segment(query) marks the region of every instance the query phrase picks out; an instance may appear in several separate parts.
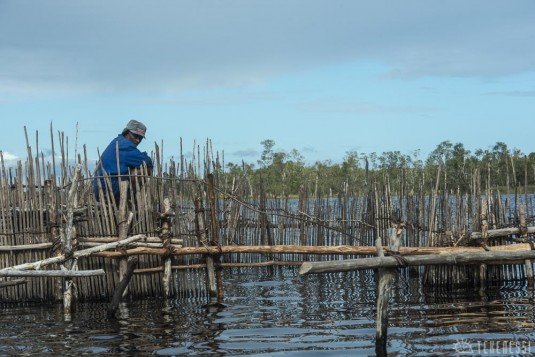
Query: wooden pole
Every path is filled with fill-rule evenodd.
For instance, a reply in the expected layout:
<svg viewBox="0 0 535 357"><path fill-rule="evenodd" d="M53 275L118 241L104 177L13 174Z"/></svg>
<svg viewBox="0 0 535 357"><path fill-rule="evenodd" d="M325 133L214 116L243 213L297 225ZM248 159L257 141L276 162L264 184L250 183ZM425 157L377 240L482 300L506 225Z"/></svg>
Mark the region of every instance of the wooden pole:
<svg viewBox="0 0 535 357"><path fill-rule="evenodd" d="M173 248L171 243L172 237L170 229L171 225L170 219L176 215L172 209L171 204L167 197L163 202L163 211L160 215L161 225L161 231L160 238L163 242L162 241L163 246L171 252ZM164 271L162 279L164 291L164 297L167 298L171 295L172 271L172 255L168 254L165 259L164 264Z"/></svg>
<svg viewBox="0 0 535 357"><path fill-rule="evenodd" d="M488 205L488 201L483 198L480 209L481 233L481 245L487 250L488 230L488 222L487 217ZM483 263L479 265L479 272L480 288L484 288L486 284L487 278L487 266Z"/></svg>
<svg viewBox="0 0 535 357"><path fill-rule="evenodd" d="M129 181L125 180L119 182L120 188L118 219L118 239L119 241L123 240L127 237L129 228L127 220L127 197L129 185ZM119 280L122 280L126 274L128 267L127 257L123 257L119 259ZM128 293L127 286L123 292L125 297Z"/></svg>
<svg viewBox="0 0 535 357"><path fill-rule="evenodd" d="M198 239L201 245L203 245L205 249L211 248L215 249L214 253L218 253L217 247L210 247L209 244L207 230L205 222L204 211L203 205L200 197L196 197L194 202L195 206ZM206 272L207 276L206 283L208 292L210 297L212 298L217 296L217 287L213 256L209 254L205 254L206 266Z"/></svg>
<svg viewBox="0 0 535 357"><path fill-rule="evenodd" d="M211 240L210 245L216 247L220 247L218 229L217 212L216 199L214 187L214 179L211 173L207 175L208 181L208 186L210 203L211 227ZM221 254L213 255L215 269L217 290L217 302L222 303L224 297L224 293L222 280L221 263Z"/></svg>
<svg viewBox="0 0 535 357"><path fill-rule="evenodd" d="M120 302L128 286L130 280L133 274L133 272L138 262L138 257L129 257L127 261L127 268L125 274L120 282L116 288L112 300L108 309L108 317L114 317Z"/></svg>
<svg viewBox="0 0 535 357"><path fill-rule="evenodd" d="M164 291L164 297L167 298L171 295L172 270L172 260L171 256L167 256L164 262L163 276L162 279Z"/></svg>
<svg viewBox="0 0 535 357"><path fill-rule="evenodd" d="M265 192L263 180L261 180L260 187L260 196L259 209L260 213L259 216L261 231L261 245L271 245L271 233L269 219L266 211L267 205L266 207L267 200Z"/></svg>
<svg viewBox="0 0 535 357"><path fill-rule="evenodd" d="M49 180L45 181L45 190L48 197L49 202L48 206L49 222L50 227L49 236L48 240L52 246L52 256L59 256L62 254L61 250L61 246L60 231L57 217L58 213L57 205L56 188L55 175L53 180ZM62 298L62 283L61 279L55 279L54 282L53 294L56 301L60 301Z"/></svg>
<svg viewBox="0 0 535 357"><path fill-rule="evenodd" d="M432 194L428 215L428 221L427 246L436 246L435 232L436 216L436 205L438 197L439 186L441 174L442 166L442 161L440 158L439 160L436 179L434 188L432 188L431 192L431 196ZM437 271L426 268L424 271L424 276L423 278L424 282L428 283L432 282L431 279L436 282Z"/></svg>
<svg viewBox="0 0 535 357"><path fill-rule="evenodd" d="M396 273L396 268L380 268L378 271L378 275L376 313L376 356L387 356L386 341L387 343L388 313L388 307L391 285ZM389 240L389 249L393 252L398 252L401 239L401 235L404 229L403 223L395 226L391 229L391 234Z"/></svg>
<svg viewBox="0 0 535 357"><path fill-rule="evenodd" d="M528 237L527 231L526 214L526 208L524 204L520 204L520 228L519 226L520 233L520 239L527 239ZM533 265L531 260L527 259L525 261L526 274L529 286L533 288L534 282L534 278Z"/></svg>
<svg viewBox="0 0 535 357"><path fill-rule="evenodd" d="M69 270L77 270L76 260L72 259L73 245L73 240L76 235L75 227L73 222L74 216L73 211L77 202L77 192L79 180L78 179L81 173L81 167L79 164L75 170L74 175L71 182L71 186L69 190L67 202L67 221L62 236L62 247L64 256L68 257L65 262L66 268ZM70 316L72 308L72 303L74 280L70 277L66 277L64 285L65 287L63 299L64 311L66 318L70 319Z"/></svg>

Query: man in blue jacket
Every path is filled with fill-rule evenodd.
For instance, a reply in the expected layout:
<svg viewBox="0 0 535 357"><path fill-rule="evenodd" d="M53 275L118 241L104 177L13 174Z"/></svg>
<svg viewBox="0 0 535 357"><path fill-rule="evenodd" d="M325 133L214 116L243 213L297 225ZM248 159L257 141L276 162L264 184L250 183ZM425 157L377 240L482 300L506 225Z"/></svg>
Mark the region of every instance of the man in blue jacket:
<svg viewBox="0 0 535 357"><path fill-rule="evenodd" d="M106 185L104 177L104 173L110 177L112 192L115 198L116 205L119 203L120 189L119 180L129 180L128 173L135 171L145 164L150 175L153 166L151 158L145 152L141 152L137 147L141 141L145 138L146 126L141 122L134 120L130 120L120 135L113 139L101 155L100 161L97 165L93 186L96 199L100 201L99 192L99 181L104 193L106 192ZM117 161L118 157L119 163Z"/></svg>

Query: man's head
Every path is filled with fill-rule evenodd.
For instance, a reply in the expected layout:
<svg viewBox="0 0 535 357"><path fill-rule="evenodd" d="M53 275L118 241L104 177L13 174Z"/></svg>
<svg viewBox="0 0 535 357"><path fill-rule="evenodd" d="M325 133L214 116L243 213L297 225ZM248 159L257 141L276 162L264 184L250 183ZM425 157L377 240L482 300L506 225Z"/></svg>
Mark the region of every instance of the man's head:
<svg viewBox="0 0 535 357"><path fill-rule="evenodd" d="M131 140L134 139L136 140L135 144L139 144L144 137L145 139L146 127L143 123L135 120L130 120L123 131L122 134L123 135Z"/></svg>
<svg viewBox="0 0 535 357"><path fill-rule="evenodd" d="M123 131L123 135L126 131L130 131L131 133L139 135L145 138L146 128L146 126L142 123L138 121L134 120L130 120Z"/></svg>

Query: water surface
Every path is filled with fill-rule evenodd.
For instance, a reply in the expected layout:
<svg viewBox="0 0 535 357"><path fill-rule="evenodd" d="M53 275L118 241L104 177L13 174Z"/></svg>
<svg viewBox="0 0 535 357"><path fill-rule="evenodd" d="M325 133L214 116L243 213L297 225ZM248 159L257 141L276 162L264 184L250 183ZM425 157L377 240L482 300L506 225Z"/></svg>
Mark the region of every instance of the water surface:
<svg viewBox="0 0 535 357"><path fill-rule="evenodd" d="M105 302L78 303L70 319L64 317L61 304L1 304L2 324L0 331L0 355L143 355L166 356L375 356L375 278L373 272L356 272L301 276L294 267L230 269L224 271L225 295L224 306L207 306L206 298L149 299L123 302L114 320L107 317ZM520 355L535 352L533 292L524 282L514 282L481 290L474 287L451 289L430 289L422 287L418 279L402 276L395 283L389 312L388 351L390 356L461 355Z"/></svg>

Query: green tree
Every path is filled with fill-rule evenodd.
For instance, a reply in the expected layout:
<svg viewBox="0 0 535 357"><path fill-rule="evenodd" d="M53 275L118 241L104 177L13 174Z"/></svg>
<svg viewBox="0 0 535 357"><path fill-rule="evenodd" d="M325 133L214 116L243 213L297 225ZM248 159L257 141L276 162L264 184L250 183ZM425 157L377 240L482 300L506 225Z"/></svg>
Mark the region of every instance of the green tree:
<svg viewBox="0 0 535 357"><path fill-rule="evenodd" d="M274 157L274 153L273 149L275 145L275 141L270 139L267 139L260 142L263 146L263 150L261 155L261 159L257 162L263 167L264 168L272 164Z"/></svg>

